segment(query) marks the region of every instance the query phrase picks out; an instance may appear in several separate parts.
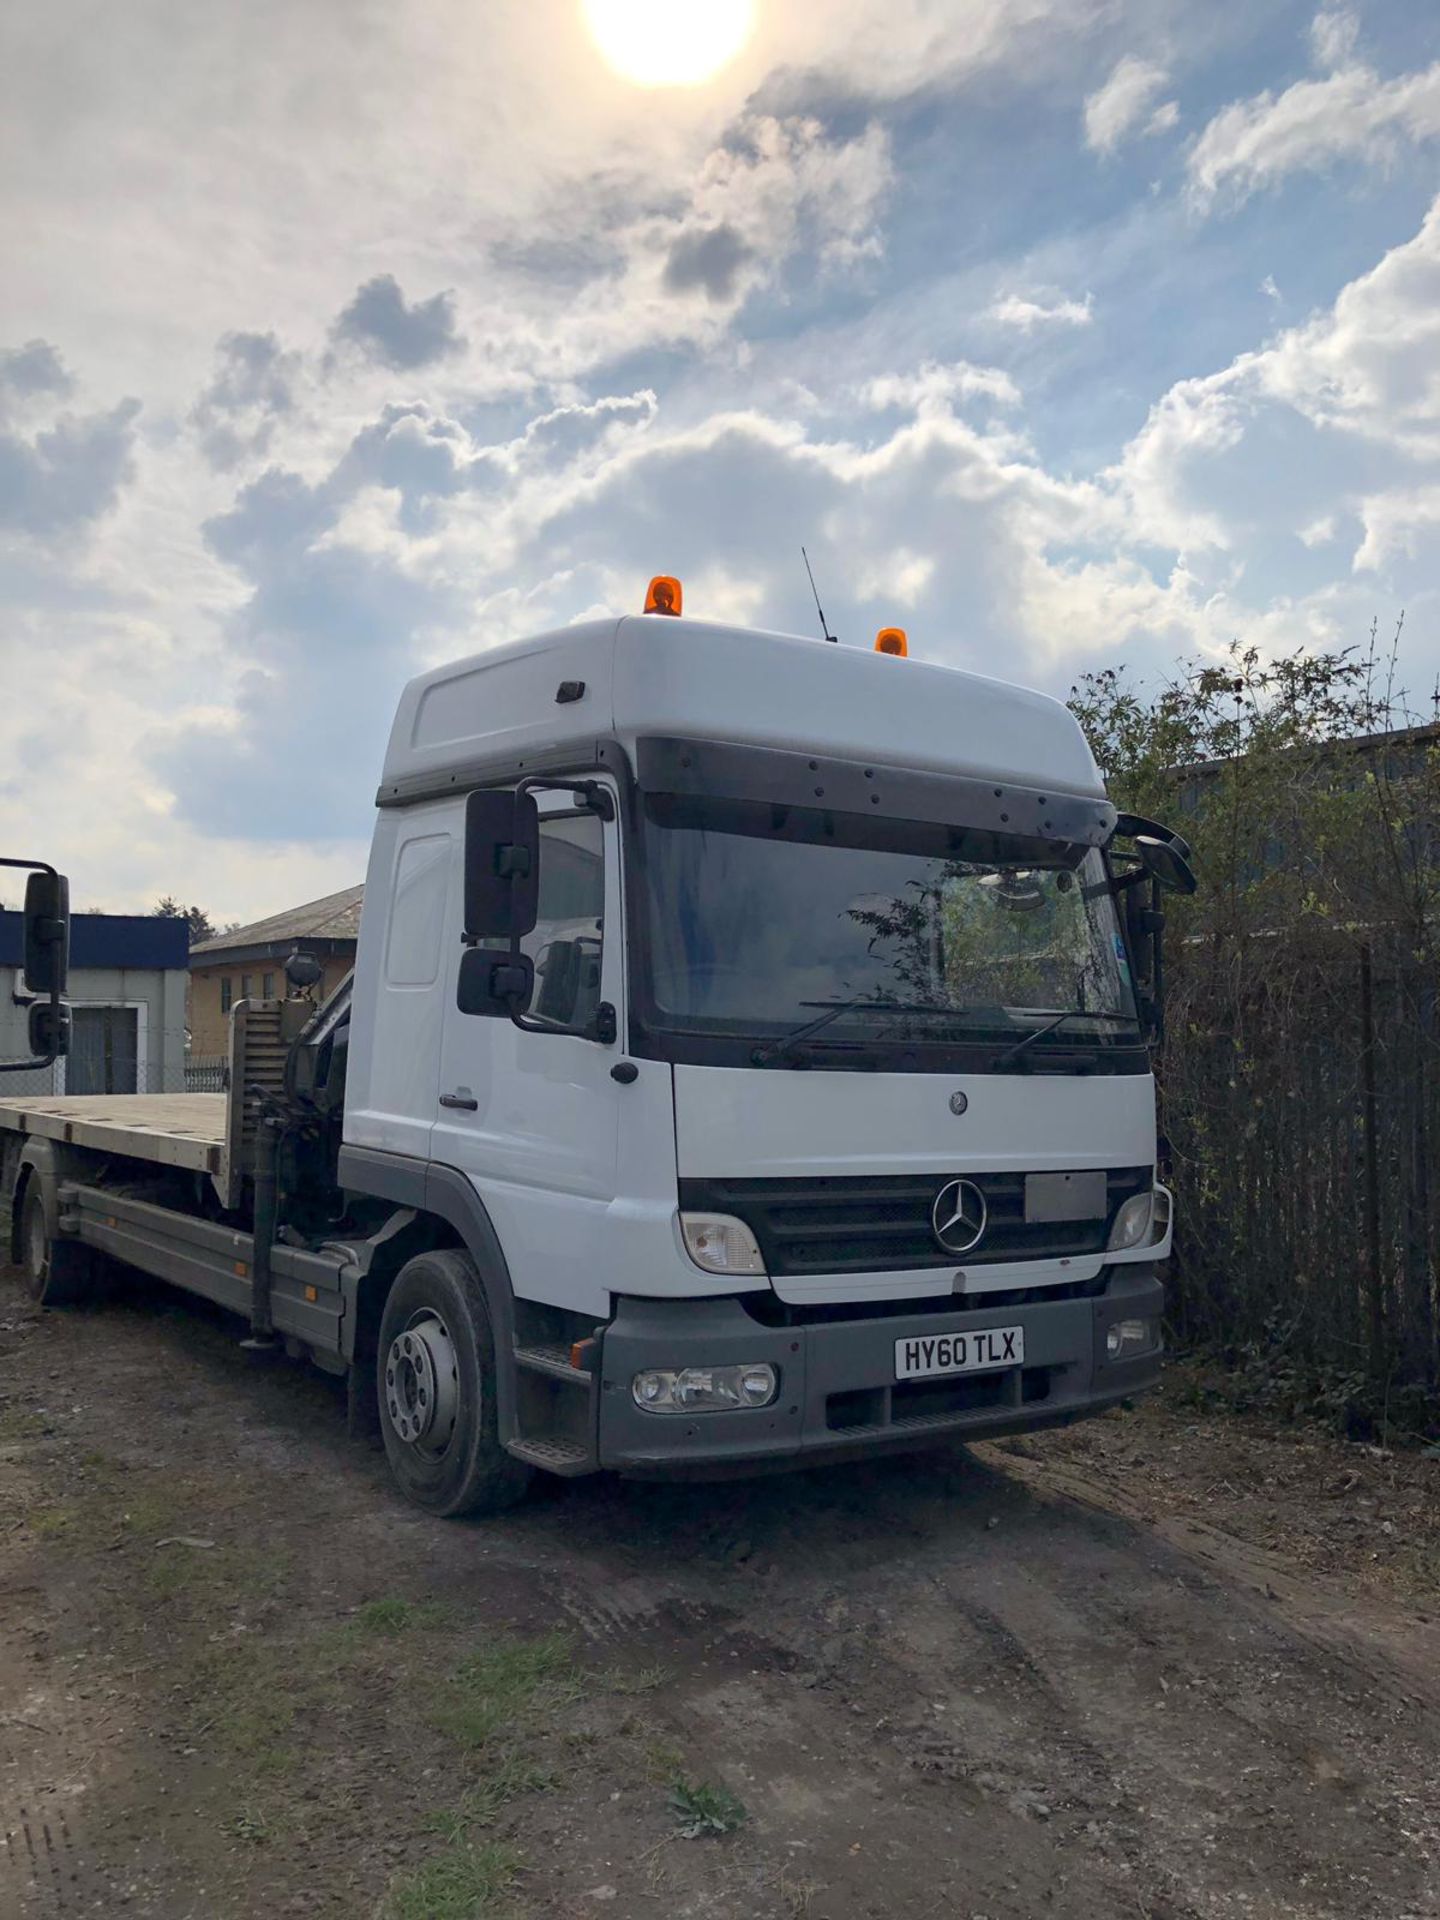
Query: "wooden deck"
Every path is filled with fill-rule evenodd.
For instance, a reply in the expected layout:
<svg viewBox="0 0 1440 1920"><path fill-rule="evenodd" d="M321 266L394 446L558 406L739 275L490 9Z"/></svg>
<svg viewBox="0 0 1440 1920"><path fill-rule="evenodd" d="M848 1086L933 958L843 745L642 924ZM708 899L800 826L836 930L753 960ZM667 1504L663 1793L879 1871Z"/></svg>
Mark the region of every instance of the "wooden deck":
<svg viewBox="0 0 1440 1920"><path fill-rule="evenodd" d="M225 1127L226 1095L216 1093L187 1094L41 1096L0 1099L0 1127L150 1162L215 1174L220 1170Z"/></svg>

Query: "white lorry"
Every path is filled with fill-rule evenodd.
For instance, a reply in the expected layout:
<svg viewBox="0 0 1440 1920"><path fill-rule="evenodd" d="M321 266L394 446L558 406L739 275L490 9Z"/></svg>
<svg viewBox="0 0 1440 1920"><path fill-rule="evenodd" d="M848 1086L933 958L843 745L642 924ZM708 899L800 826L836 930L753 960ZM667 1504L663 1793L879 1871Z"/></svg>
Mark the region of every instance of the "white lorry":
<svg viewBox="0 0 1440 1920"><path fill-rule="evenodd" d="M236 1008L229 1095L0 1100L0 1150L16 1255L40 1301L75 1298L107 1255L247 1315L251 1348L281 1347L348 1378L355 1419L378 1418L395 1479L411 1500L442 1515L499 1509L521 1495L533 1471L697 1474L802 1464L1067 1421L1131 1396L1157 1379L1171 1199L1157 1182L1154 1090L1146 1044L1159 1019L1161 885L1192 887L1183 840L1110 805L1077 722L1058 701L967 672L855 648L680 618L678 583L661 582L647 616L592 620L439 667L403 691L385 760L353 978L317 1010L296 964L291 998Z"/></svg>

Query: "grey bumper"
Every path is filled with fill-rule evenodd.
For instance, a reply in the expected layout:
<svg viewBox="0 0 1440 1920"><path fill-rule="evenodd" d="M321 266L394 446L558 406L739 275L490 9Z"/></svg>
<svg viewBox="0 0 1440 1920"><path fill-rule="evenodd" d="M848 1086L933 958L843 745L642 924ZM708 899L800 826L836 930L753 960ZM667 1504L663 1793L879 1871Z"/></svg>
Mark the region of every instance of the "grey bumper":
<svg viewBox="0 0 1440 1920"><path fill-rule="evenodd" d="M920 1446L951 1435L974 1438L1068 1422L1156 1385L1161 1363L1159 1347L1118 1363L1108 1358L1106 1331L1119 1318L1161 1319L1163 1290L1152 1265L1113 1268L1107 1289L1097 1297L904 1316L880 1315L788 1328L763 1327L734 1299L668 1301L622 1298L603 1336L598 1417L598 1465L638 1475L805 1464ZM633 1401L630 1382L640 1369L763 1362L780 1372L780 1394L768 1409L679 1414L643 1412ZM894 1366L896 1339L1023 1326L1025 1365L988 1373L896 1384Z"/></svg>

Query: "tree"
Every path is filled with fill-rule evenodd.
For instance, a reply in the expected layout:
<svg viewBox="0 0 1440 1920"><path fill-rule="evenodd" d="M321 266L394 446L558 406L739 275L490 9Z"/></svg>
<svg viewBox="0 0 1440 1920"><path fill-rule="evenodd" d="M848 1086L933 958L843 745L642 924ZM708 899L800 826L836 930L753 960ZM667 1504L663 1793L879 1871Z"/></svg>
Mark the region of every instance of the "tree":
<svg viewBox="0 0 1440 1920"><path fill-rule="evenodd" d="M168 895L161 898L152 910L152 916L170 919L182 919L187 922L189 930L189 942L192 947L202 942L216 937L222 931L233 931L233 927L222 929L214 924L206 910L198 906L185 906Z"/></svg>

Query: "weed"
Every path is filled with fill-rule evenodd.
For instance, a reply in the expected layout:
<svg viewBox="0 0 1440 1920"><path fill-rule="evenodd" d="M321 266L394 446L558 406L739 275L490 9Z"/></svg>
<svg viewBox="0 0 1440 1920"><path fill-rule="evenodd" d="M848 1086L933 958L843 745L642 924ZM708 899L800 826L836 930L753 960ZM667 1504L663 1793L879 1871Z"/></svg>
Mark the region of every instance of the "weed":
<svg viewBox="0 0 1440 1920"><path fill-rule="evenodd" d="M670 1670L661 1664L653 1664L631 1672L619 1668L607 1670L600 1678L600 1684L609 1692L621 1695L639 1695L655 1691L664 1685L670 1677Z"/></svg>
<svg viewBox="0 0 1440 1920"><path fill-rule="evenodd" d="M512 1848L495 1842L453 1848L398 1882L392 1890L385 1909L387 1920L494 1920L505 1910L501 1904L513 1886L520 1860Z"/></svg>
<svg viewBox="0 0 1440 1920"><path fill-rule="evenodd" d="M669 1803L678 1818L679 1837L691 1839L707 1835L721 1835L737 1831L749 1818L748 1812L742 1802L723 1787L704 1782L692 1782L679 1775L672 1784Z"/></svg>
<svg viewBox="0 0 1440 1920"><path fill-rule="evenodd" d="M247 1804L238 1811L227 1824L227 1829L235 1838L253 1845L262 1845L271 1838L273 1829L269 1818L263 1809Z"/></svg>

